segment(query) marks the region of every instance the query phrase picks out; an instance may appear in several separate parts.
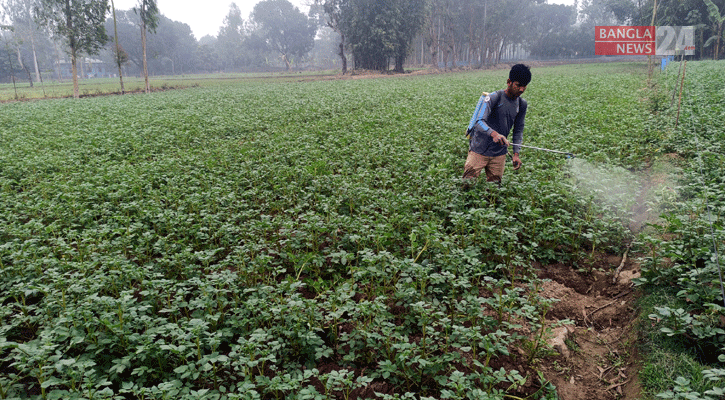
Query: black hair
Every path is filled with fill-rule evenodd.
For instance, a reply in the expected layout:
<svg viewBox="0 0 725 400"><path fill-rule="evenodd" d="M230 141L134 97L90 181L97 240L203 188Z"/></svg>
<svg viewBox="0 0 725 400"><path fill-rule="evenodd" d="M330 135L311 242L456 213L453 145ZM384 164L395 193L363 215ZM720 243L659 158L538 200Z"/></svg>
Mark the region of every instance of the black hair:
<svg viewBox="0 0 725 400"><path fill-rule="evenodd" d="M527 86L530 82L532 77L529 66L522 64L515 64L511 69L509 75L509 79L513 82L518 82L522 86Z"/></svg>

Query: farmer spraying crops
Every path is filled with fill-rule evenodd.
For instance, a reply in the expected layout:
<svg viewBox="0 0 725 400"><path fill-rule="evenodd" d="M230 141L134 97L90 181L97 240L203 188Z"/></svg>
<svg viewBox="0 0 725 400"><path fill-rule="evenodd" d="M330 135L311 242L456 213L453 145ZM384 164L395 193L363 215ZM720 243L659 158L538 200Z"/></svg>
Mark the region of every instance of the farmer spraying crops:
<svg viewBox="0 0 725 400"><path fill-rule="evenodd" d="M531 80L531 73L529 67L523 64L516 64L510 70L506 88L490 94L484 93L478 103L468 126L467 133L469 140L469 150L463 173L463 179L477 178L485 170L487 181L500 183L503 175L508 147L511 143L508 138L513 127L513 166L515 171L522 166L519 154L523 136L527 103L521 96Z"/></svg>

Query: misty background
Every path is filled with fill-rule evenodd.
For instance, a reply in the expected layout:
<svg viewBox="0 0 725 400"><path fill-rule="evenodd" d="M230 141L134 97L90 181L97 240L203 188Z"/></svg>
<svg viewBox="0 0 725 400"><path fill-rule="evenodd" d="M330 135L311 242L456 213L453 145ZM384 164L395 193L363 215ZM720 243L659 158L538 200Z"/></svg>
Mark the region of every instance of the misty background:
<svg viewBox="0 0 725 400"><path fill-rule="evenodd" d="M338 70L345 72L354 69L403 72L405 68L479 68L511 60L565 60L594 57L594 27L600 25L681 25L695 26L696 58L722 58L725 0L578 0L570 4L552 4L543 0L337 0L261 0L252 7L230 2L218 27L192 29L190 25L166 16L179 14L178 3L165 12L164 3L158 4L155 29L147 29L146 48L149 76L206 73L266 72L297 70ZM107 8L102 28L106 37L92 47L77 56L78 79L118 76L117 60L121 63L122 73L127 76L141 76L143 72L142 32L138 7L149 0L115 0L115 24L110 0L3 0L1 4L2 20L0 58L0 81L38 82L71 79L69 39L38 18L38 10L52 3L82 3ZM196 11L201 21L207 10L197 2Z"/></svg>

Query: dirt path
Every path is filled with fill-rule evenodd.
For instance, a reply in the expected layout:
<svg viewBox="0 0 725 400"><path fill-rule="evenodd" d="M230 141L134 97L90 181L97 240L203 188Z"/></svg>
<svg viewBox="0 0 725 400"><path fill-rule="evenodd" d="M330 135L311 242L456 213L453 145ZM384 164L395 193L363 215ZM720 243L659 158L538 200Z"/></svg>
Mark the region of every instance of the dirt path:
<svg viewBox="0 0 725 400"><path fill-rule="evenodd" d="M587 400L638 399L640 391L638 377L639 364L637 355L636 338L633 326L636 315L634 304L637 294L630 279L639 275L639 265L629 257L622 263L623 256L609 256L603 258L599 267L608 273L595 271L591 273L574 271L568 266L560 264L546 266L539 269L539 277L550 280L543 285L541 293L542 297L558 299L547 315L552 321L568 319L574 323L555 330L555 337L551 342L560 355L546 358L539 367L543 371L545 378L556 385L560 400ZM621 264L621 269L615 283L615 274Z"/></svg>

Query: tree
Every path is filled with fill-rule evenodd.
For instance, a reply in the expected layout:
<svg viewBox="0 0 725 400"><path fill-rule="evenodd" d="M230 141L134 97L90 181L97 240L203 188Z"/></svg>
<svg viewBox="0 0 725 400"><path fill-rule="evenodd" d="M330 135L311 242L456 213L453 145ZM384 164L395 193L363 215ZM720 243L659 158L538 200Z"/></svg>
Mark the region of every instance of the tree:
<svg viewBox="0 0 725 400"><path fill-rule="evenodd" d="M397 23L395 34L395 67L394 71L400 73L404 72L403 65L410 51L414 37L420 31L425 19L425 2L417 0L400 0L396 2Z"/></svg>
<svg viewBox="0 0 725 400"><path fill-rule="evenodd" d="M393 0L382 2L374 0L347 0L341 4L341 31L350 45L356 69L367 69L383 71L387 70L391 59L395 61L396 70L401 72L403 63L408 54L414 37L420 30L423 24L425 16L425 2L414 0Z"/></svg>
<svg viewBox="0 0 725 400"><path fill-rule="evenodd" d="M527 19L531 28L528 34L528 38L527 42L531 54L543 58L563 57L570 56L574 51L569 40L572 26L576 18L576 12L572 6L553 4L537 4L532 7L530 16Z"/></svg>
<svg viewBox="0 0 725 400"><path fill-rule="evenodd" d="M11 39L11 36L14 36L13 27L8 25L0 25L0 36L4 45L6 52L7 60L7 64L5 64L5 57L0 58L0 64L3 70L8 72L12 81L15 92L15 99L18 99L18 95L17 91L15 75L9 43Z"/></svg>
<svg viewBox="0 0 725 400"><path fill-rule="evenodd" d="M208 35L200 39L194 57L196 61L195 70L206 72L214 72L219 70L219 61L216 53L213 48L216 44L215 39Z"/></svg>
<svg viewBox="0 0 725 400"><path fill-rule="evenodd" d="M614 14L615 17L618 21L618 23L623 24L629 23L635 19L638 14L637 6L630 0L607 0L605 4L606 9Z"/></svg>
<svg viewBox="0 0 725 400"><path fill-rule="evenodd" d="M345 31L350 43L355 69L364 69L384 71L388 70L390 58L394 56L394 22L391 16L390 2L378 2L374 0L351 0L350 10L345 15Z"/></svg>
<svg viewBox="0 0 725 400"><path fill-rule="evenodd" d="M143 70L145 81L145 89L146 93L150 93L150 87L148 73L147 52L146 43L147 45L146 35L147 31L155 34L158 23L158 19L159 11L155 0L139 0L138 6L133 9L139 15L141 22L141 32L143 56Z"/></svg>
<svg viewBox="0 0 725 400"><path fill-rule="evenodd" d="M155 34L147 36L146 48L147 58L147 67L149 75L165 73L171 74L181 71L190 72L198 68L197 59L198 54L197 49L199 44L194 37L191 28L187 24L172 20L160 14ZM143 49L140 26L140 22L134 12L130 11L117 10L117 26L119 45L126 53L131 64L138 69L138 73L143 73ZM106 24L106 28L109 32L113 32L114 27L110 18Z"/></svg>
<svg viewBox="0 0 725 400"><path fill-rule="evenodd" d="M440 26L439 48L442 53L442 59L444 68L448 68L449 64L454 69L457 64L457 47L460 47L461 32L465 31L466 22L460 24L457 22L465 20L460 2L453 0L442 1L438 18Z"/></svg>
<svg viewBox="0 0 725 400"><path fill-rule="evenodd" d="M493 8L489 7L489 22L488 29L497 35L497 39L491 49L495 55L496 63L500 62L504 51L507 45L521 44L525 41L527 32L529 27L520 22L530 14L530 9L535 0L497 0Z"/></svg>
<svg viewBox="0 0 725 400"><path fill-rule="evenodd" d="M713 54L713 59L715 60L719 59L719 51L721 40L723 36L723 26L725 22L725 9L721 15L718 6L714 4L712 0L704 0L707 6L708 12L708 16L712 24L713 35L709 38L707 40L705 44L706 47L714 43L715 43Z"/></svg>
<svg viewBox="0 0 725 400"><path fill-rule="evenodd" d="M14 44L19 65L26 71L31 88L33 85L33 80L27 67L23 60L21 46L27 39L30 43L33 63L33 67L36 81L41 81L37 52L37 45L42 33L33 19L33 7L36 0L7 0L4 6L4 13L12 24L12 31L15 37Z"/></svg>
<svg viewBox="0 0 725 400"><path fill-rule="evenodd" d="M316 26L296 7L286 0L264 0L255 5L252 15L253 22L257 27L259 36L265 40L268 49L279 54L287 69L290 70L293 59L299 59L305 56L314 46L314 38L316 31Z"/></svg>
<svg viewBox="0 0 725 400"><path fill-rule="evenodd" d="M455 67L462 61L481 67L490 63L498 63L507 51L511 54L516 50L522 49L524 43L531 43L533 32L539 32L542 28L535 26L539 21L533 17L532 7L543 4L542 0L429 0L428 9L425 13L425 25L424 40L428 47L433 66L437 69L439 59L446 68L450 66ZM569 29L569 26L556 28Z"/></svg>
<svg viewBox="0 0 725 400"><path fill-rule="evenodd" d="M439 66L438 58L439 54L438 50L440 45L440 25L442 10L442 0L431 0L429 3L428 9L426 13L425 32L425 43L427 44L431 58L432 67L437 70Z"/></svg>
<svg viewBox="0 0 725 400"><path fill-rule="evenodd" d="M77 60L79 53L85 53L89 55L95 55L100 51L109 39L104 26L106 14L109 10L108 0L40 0L34 9L36 19L40 24L48 27L52 33L64 39L70 50L72 69L74 93L74 98L79 98L79 93L77 67Z"/></svg>
<svg viewBox="0 0 725 400"><path fill-rule="evenodd" d="M114 48L118 46L119 50L120 56L124 58L123 63L128 63L129 61L142 72L142 51L141 36L139 26L136 22L135 15L131 10L115 10L111 18L106 21L106 29L109 36L114 37ZM117 65L116 53L116 49L112 50L112 62Z"/></svg>
<svg viewBox="0 0 725 400"><path fill-rule="evenodd" d="M225 69L237 69L242 67L243 63L244 21L239 8L235 3L231 3L229 12L225 18L224 23L219 31L216 44L219 51L219 56Z"/></svg>
<svg viewBox="0 0 725 400"><path fill-rule="evenodd" d="M480 38L484 33L484 25L480 22L485 21L487 14L487 1L473 0L463 0L460 10L461 18L463 19L460 30L463 35L462 40L467 40L468 44L468 50L466 58L470 66L475 64L476 57L479 57L478 63L479 65L484 61L481 52L482 47Z"/></svg>
<svg viewBox="0 0 725 400"><path fill-rule="evenodd" d="M189 72L195 67L195 61L196 51L198 44L189 25L178 21L174 21L164 16L160 16L159 22L156 34L150 37L149 48L153 49L153 53L156 63L156 71L161 70L165 74L170 74L174 75L178 73Z"/></svg>
<svg viewBox="0 0 725 400"><path fill-rule="evenodd" d="M701 58L704 53L704 44L705 42L703 38L705 29L708 27L704 22L702 14L699 9L695 9L688 12L686 19L686 25L693 26L695 30L698 34L696 40L696 56L698 53Z"/></svg>
<svg viewBox="0 0 725 400"><path fill-rule="evenodd" d="M316 4L321 5L326 16L326 25L340 36L338 55L340 57L342 66L342 74L345 75L347 71L347 59L345 53L346 42L345 41L345 34L343 24L343 11L345 7L349 7L349 0L315 0Z"/></svg>
<svg viewBox="0 0 725 400"><path fill-rule="evenodd" d="M125 95L125 90L123 81L122 64L128 61L128 55L119 44L118 38L118 34L116 12L115 5L113 0L111 0L111 4L113 20L114 28L114 40L115 44L114 53L114 60L118 68L119 74L121 93Z"/></svg>

